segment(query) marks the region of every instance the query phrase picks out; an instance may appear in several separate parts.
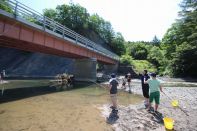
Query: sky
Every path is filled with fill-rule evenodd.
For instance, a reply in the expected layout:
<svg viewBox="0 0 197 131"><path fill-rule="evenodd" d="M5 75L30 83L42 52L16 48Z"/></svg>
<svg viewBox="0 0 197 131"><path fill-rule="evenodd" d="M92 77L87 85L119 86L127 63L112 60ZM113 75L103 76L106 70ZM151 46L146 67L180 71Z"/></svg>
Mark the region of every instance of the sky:
<svg viewBox="0 0 197 131"><path fill-rule="evenodd" d="M182 0L17 0L24 4L41 13L46 8L50 8L55 9L56 5L67 4L71 2L77 3L86 8L90 14L96 13L107 21L111 23L113 28L115 32L119 32L122 34L126 41L151 41L155 35L161 40L169 27L170 29L172 22L173 24L178 17L178 11L180 11L179 5Z"/></svg>

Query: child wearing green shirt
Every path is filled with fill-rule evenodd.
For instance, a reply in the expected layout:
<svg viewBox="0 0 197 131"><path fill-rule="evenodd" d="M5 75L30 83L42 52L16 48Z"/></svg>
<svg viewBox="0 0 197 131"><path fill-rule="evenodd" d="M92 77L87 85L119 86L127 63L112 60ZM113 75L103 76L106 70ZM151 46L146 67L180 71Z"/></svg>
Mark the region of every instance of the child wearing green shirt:
<svg viewBox="0 0 197 131"><path fill-rule="evenodd" d="M152 79L150 79L146 81L144 79L144 83L147 83L149 86L149 95L150 93L149 98L149 103L150 103L148 107L148 110L150 110L151 104L153 101L154 99L155 103L155 112L157 112L158 107L160 103L160 91L163 92L162 89L160 82L156 79L156 74L154 73L151 74Z"/></svg>

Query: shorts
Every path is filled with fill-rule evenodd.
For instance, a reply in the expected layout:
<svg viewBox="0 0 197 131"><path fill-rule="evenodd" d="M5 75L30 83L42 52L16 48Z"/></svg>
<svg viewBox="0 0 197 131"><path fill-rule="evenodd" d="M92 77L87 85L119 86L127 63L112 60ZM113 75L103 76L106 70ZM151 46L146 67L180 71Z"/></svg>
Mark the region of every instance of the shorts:
<svg viewBox="0 0 197 131"><path fill-rule="evenodd" d="M161 92L158 91L150 93L150 95L149 102L152 103L153 101L154 100L156 104L160 104L160 93Z"/></svg>
<svg viewBox="0 0 197 131"><path fill-rule="evenodd" d="M142 86L142 89L143 95L145 98L149 98L149 86Z"/></svg>

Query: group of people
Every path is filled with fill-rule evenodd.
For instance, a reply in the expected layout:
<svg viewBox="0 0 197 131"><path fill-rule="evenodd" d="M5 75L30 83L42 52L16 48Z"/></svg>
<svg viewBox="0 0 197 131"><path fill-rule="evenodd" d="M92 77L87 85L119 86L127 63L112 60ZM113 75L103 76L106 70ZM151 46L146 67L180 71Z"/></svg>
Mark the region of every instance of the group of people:
<svg viewBox="0 0 197 131"><path fill-rule="evenodd" d="M148 72L147 70L144 70L142 74L140 74L142 88L142 92L145 99L144 104L145 104L145 108L150 112L152 111L152 104L154 100L155 102L155 107L153 111L156 112L158 111L158 107L160 103L160 91L163 92L162 89L161 85L159 81L156 77L156 73L151 73L149 77ZM111 74L111 79L109 81L109 90L112 104L111 109L112 107L112 112L118 112L117 105L117 88L119 84L118 79L117 81L116 76L113 72L113 74ZM123 79L122 84L122 88L125 88L126 90L126 82L128 82L129 91L131 94L131 75L129 72Z"/></svg>

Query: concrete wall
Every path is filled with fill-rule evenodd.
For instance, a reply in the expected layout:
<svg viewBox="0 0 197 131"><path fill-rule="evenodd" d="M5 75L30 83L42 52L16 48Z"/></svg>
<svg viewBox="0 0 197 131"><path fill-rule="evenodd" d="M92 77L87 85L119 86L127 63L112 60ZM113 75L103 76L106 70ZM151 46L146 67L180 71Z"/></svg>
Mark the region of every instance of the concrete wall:
<svg viewBox="0 0 197 131"><path fill-rule="evenodd" d="M97 60L93 58L89 59L76 59L74 63L74 75L76 80L81 81L94 81L95 83L96 79L96 72L97 74L96 68Z"/></svg>
<svg viewBox="0 0 197 131"><path fill-rule="evenodd" d="M104 65L104 70L105 74L117 73L118 69L118 63L114 64L116 65Z"/></svg>
<svg viewBox="0 0 197 131"><path fill-rule="evenodd" d="M55 76L58 74L66 73L73 74L73 65L75 60L73 59L66 58L57 56L39 53L37 53L27 52L15 49L7 48L0 47L0 71L5 70L7 75L10 76L19 76L38 77Z"/></svg>

